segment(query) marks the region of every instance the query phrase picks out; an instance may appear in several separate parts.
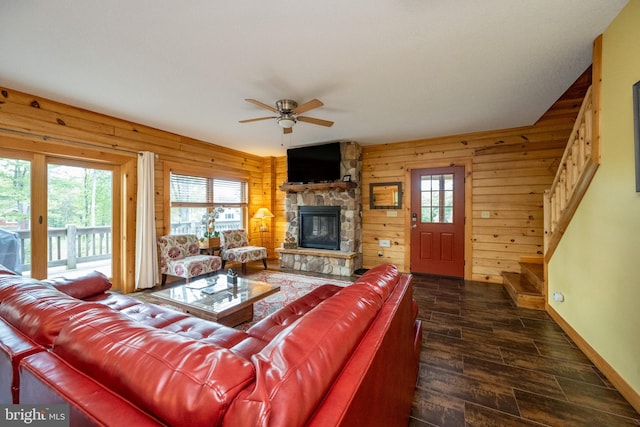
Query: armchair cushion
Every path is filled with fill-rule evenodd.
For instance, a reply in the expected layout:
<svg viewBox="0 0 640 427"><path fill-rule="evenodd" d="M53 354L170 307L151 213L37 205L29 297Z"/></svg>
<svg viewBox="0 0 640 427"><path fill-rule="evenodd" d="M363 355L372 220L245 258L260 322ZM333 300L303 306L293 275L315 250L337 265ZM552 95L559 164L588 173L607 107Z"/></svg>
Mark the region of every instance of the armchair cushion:
<svg viewBox="0 0 640 427"><path fill-rule="evenodd" d="M200 255L199 251L198 240L196 236L187 234L188 235L169 235L158 238L158 243L160 255L160 268L162 276L170 275L189 279L193 277L219 270L222 265L222 261L219 256L207 255Z"/></svg>
<svg viewBox="0 0 640 427"><path fill-rule="evenodd" d="M246 262L253 261L262 260L266 269L267 250L265 247L255 246L250 246L246 231L241 228L236 230L226 230L222 231L221 243L222 245L221 255L223 263L223 267L226 262L238 262L242 263L243 272L246 272Z"/></svg>
<svg viewBox="0 0 640 427"><path fill-rule="evenodd" d="M226 230L222 231L223 245L225 250L235 249L236 248L249 246L248 236L245 230L241 229L236 229L234 230Z"/></svg>

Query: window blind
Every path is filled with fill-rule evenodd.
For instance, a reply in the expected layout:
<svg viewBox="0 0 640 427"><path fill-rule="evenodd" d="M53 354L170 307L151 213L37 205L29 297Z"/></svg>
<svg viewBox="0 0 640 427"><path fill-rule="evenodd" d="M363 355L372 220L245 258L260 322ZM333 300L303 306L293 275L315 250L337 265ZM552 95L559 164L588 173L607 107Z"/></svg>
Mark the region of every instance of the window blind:
<svg viewBox="0 0 640 427"><path fill-rule="evenodd" d="M170 178L170 198L172 206L183 206L187 205L196 206L209 206L214 205L237 206L246 205L248 201L247 186L245 182L241 181L182 175L171 173Z"/></svg>

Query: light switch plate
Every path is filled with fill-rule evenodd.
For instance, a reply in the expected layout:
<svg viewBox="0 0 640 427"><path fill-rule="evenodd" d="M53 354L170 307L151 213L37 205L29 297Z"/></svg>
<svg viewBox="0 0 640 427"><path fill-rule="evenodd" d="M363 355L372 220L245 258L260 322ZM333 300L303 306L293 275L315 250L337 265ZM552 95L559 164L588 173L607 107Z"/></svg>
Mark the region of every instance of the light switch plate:
<svg viewBox="0 0 640 427"><path fill-rule="evenodd" d="M390 247L390 240L386 239L382 239L378 241L380 242L379 243L380 247Z"/></svg>

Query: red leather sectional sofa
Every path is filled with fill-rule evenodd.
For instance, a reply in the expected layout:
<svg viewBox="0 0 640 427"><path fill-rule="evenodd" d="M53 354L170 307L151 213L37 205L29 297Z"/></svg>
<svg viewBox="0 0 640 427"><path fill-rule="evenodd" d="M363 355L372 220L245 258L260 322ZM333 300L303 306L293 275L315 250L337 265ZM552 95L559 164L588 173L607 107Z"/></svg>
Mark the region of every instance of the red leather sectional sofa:
<svg viewBox="0 0 640 427"><path fill-rule="evenodd" d="M245 332L109 291L111 283L99 273L73 280L36 281L0 271L0 403L69 403L71 426L92 425L251 426L407 426L417 374L421 327L412 293L412 275L400 274L392 264L374 268L346 288L325 284L258 323Z"/></svg>

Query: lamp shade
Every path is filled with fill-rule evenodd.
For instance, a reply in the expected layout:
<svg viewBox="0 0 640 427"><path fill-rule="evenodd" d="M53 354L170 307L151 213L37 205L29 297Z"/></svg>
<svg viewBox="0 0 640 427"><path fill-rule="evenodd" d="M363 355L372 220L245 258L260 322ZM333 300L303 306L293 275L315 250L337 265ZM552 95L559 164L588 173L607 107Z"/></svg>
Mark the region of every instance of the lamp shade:
<svg viewBox="0 0 640 427"><path fill-rule="evenodd" d="M254 215L253 218L258 219L271 218L275 216L270 212L268 208L259 208Z"/></svg>

